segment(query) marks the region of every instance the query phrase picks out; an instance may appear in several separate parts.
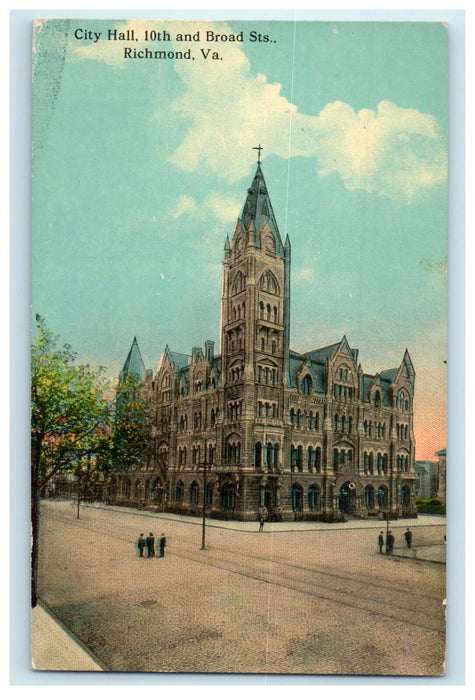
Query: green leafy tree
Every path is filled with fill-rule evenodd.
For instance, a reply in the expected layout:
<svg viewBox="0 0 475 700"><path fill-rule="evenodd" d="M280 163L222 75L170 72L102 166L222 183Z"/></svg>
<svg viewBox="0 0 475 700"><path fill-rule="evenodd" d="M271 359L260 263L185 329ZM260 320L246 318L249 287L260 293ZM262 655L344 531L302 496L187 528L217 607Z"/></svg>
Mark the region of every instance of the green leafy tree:
<svg viewBox="0 0 475 700"><path fill-rule="evenodd" d="M63 471L75 473L78 480L78 517L81 489L93 492L101 473L135 468L148 461L151 453L149 423L140 379L133 375L121 376L115 395L105 375L105 367L93 371L88 365L78 363L76 354L68 344L60 345L41 317L37 316L37 336L32 348L31 375L31 507L32 529L32 605L36 605L36 590L38 558L39 506L41 493L54 476Z"/></svg>
<svg viewBox="0 0 475 700"><path fill-rule="evenodd" d="M87 365L76 363L76 354L69 345L58 346L58 340L46 326L43 319L37 315L37 337L32 347L31 376L31 506L32 528L32 604L36 605L36 588L38 557L39 501L43 489L59 471L74 471L79 474L84 464L88 464L92 455L107 454L111 442L108 427L110 407L104 395L107 385L103 368L93 372Z"/></svg>
<svg viewBox="0 0 475 700"><path fill-rule="evenodd" d="M127 376L121 375L117 389L110 423L111 429L110 448L108 452L108 470L117 471L136 468L146 463L151 456L151 447L149 419L145 402L143 396L143 388L139 377L132 374Z"/></svg>

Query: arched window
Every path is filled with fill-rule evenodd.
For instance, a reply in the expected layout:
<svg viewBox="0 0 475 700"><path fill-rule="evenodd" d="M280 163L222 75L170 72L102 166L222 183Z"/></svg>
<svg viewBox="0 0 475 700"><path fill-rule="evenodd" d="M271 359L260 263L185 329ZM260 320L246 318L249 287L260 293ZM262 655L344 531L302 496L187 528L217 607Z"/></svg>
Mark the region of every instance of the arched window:
<svg viewBox="0 0 475 700"><path fill-rule="evenodd" d="M384 507L388 505L388 491L386 487L382 486L378 487L377 496L378 506L380 507Z"/></svg>
<svg viewBox="0 0 475 700"><path fill-rule="evenodd" d="M316 511L320 510L320 490L318 486L313 483L308 489L308 508L312 511Z"/></svg>
<svg viewBox="0 0 475 700"><path fill-rule="evenodd" d="M299 472L303 471L303 446L299 445L297 449L297 468Z"/></svg>
<svg viewBox="0 0 475 700"><path fill-rule="evenodd" d="M254 448L254 461L256 469L261 469L262 465L262 447L260 442L256 442Z"/></svg>
<svg viewBox="0 0 475 700"><path fill-rule="evenodd" d="M307 449L307 467L309 471L311 471L313 466L312 455L313 457L313 449L310 445Z"/></svg>
<svg viewBox="0 0 475 700"><path fill-rule="evenodd" d="M195 481L194 480L190 486L189 492L190 498L190 504L193 505L198 505L199 499L199 486L197 482Z"/></svg>
<svg viewBox="0 0 475 700"><path fill-rule="evenodd" d="M291 470L294 472L297 466L297 457L298 455L297 450L293 444L292 444L290 448L290 458Z"/></svg>
<svg viewBox="0 0 475 700"><path fill-rule="evenodd" d="M175 499L177 503L181 503L183 502L184 494L184 485L182 481L180 481L176 484L175 495Z"/></svg>
<svg viewBox="0 0 475 700"><path fill-rule="evenodd" d="M315 457L315 463L314 461L315 470L320 473L321 467L321 447L317 446L314 453Z"/></svg>
<svg viewBox="0 0 475 700"><path fill-rule="evenodd" d="M278 443L275 443L274 446L273 461L273 465L272 465L274 469L278 468L279 460L279 447L280 447Z"/></svg>
<svg viewBox="0 0 475 700"><path fill-rule="evenodd" d="M374 489L372 486L368 485L369 486L366 486L363 492L363 503L364 507L369 508L373 508L374 506Z"/></svg>
<svg viewBox="0 0 475 700"><path fill-rule="evenodd" d="M244 290L246 283L246 279L244 275L241 270L238 270L234 278L232 289L232 294L236 294L243 290Z"/></svg>
<svg viewBox="0 0 475 700"><path fill-rule="evenodd" d="M291 488L291 497L292 509L295 511L301 511L303 508L303 487L299 484L293 484Z"/></svg>
<svg viewBox="0 0 475 700"><path fill-rule="evenodd" d="M336 473L338 470L339 453L338 449L334 448L333 451L333 468Z"/></svg>
<svg viewBox="0 0 475 700"><path fill-rule="evenodd" d="M274 275L270 271L266 271L261 277L259 281L259 285L260 289L273 294L279 294L279 287L276 279Z"/></svg>
<svg viewBox="0 0 475 700"><path fill-rule="evenodd" d="M410 503L410 490L408 486L405 485L401 487L400 494L400 504L403 506L408 506Z"/></svg>
<svg viewBox="0 0 475 700"><path fill-rule="evenodd" d="M312 381L311 377L307 373L303 378L301 382L300 389L303 394L310 394L312 390Z"/></svg>

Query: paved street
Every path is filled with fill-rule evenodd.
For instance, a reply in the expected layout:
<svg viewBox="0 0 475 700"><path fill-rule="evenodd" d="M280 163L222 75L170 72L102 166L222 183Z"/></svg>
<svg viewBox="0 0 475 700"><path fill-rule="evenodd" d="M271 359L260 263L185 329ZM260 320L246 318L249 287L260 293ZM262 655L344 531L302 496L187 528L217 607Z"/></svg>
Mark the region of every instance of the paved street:
<svg viewBox="0 0 475 700"><path fill-rule="evenodd" d="M445 565L431 561L379 555L375 542L382 523L354 520L339 526L305 522L268 524L260 534L257 523L207 521L207 549L202 552L200 520L170 515L157 515L119 508L82 507L78 521L74 504L67 501L42 502L39 596L106 668L115 671L144 671L262 673L437 675L443 672L445 637L444 629ZM443 550L445 519L423 516L416 521L398 521L390 526L396 538L395 554L404 554L403 531L410 524L415 546L421 551ZM139 559L133 545L140 532L166 533L168 544L165 559Z"/></svg>

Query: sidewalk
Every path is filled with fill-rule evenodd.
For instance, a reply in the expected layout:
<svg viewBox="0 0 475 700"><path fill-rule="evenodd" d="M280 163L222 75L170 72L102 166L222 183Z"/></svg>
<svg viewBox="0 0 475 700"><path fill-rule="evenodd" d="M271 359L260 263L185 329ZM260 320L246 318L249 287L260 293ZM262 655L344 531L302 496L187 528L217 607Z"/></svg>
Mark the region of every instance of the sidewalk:
<svg viewBox="0 0 475 700"><path fill-rule="evenodd" d="M386 521L375 519L366 519L350 518L347 522L329 523L314 521L300 521L266 522L262 533L278 533L304 531L346 530L365 529L386 529ZM81 507L86 507L134 514L148 519L153 518L164 521L182 522L202 526L202 516L192 516L161 512L157 513L145 510L116 505L112 506L96 503L84 503ZM259 530L259 521L246 521L220 520L206 517L206 528L224 529L239 532L254 532ZM434 515L419 515L416 519L412 518L392 520L390 524L392 528L409 527L446 526L446 516Z"/></svg>
<svg viewBox="0 0 475 700"><path fill-rule="evenodd" d="M84 648L42 604L38 603L32 611L31 636L32 662L32 669L40 671L101 671L105 670L98 664Z"/></svg>

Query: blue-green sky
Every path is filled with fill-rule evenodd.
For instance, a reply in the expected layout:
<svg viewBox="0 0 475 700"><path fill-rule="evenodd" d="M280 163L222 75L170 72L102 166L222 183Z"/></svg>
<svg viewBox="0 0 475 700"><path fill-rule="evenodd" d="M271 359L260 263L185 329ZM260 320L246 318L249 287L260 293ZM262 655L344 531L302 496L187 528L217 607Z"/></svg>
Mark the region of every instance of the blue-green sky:
<svg viewBox="0 0 475 700"><path fill-rule="evenodd" d="M183 22L51 20L36 27L33 62L33 313L44 315L50 328L91 363L105 365L116 375L136 334L147 367L156 368L165 344L183 353L211 337L218 345L223 244L233 227L255 170L256 154L252 147L262 143L263 170L282 237L288 233L292 242L291 346L299 352L332 343L346 334L352 347L358 347L365 372L398 366L407 347L415 364L417 457L429 459L445 444L446 212L447 29L439 23ZM191 52L195 59L124 59L124 48ZM199 34L200 42L142 41L146 31ZM206 31L227 35L243 33L244 42L206 42ZM138 41L106 40L108 29L133 30ZM269 42L250 42L250 31L269 36ZM97 42L81 38L89 32L102 32Z"/></svg>

